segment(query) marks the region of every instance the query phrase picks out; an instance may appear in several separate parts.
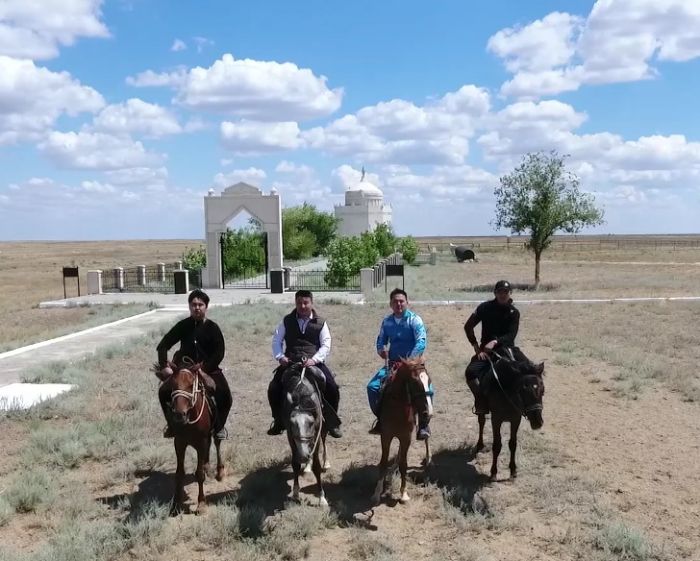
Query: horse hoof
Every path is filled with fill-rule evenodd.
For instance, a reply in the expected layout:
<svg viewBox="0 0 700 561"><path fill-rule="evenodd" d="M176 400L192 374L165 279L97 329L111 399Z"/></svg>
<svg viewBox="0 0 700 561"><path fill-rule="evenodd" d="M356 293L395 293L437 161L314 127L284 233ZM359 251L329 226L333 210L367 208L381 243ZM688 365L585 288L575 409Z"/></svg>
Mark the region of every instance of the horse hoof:
<svg viewBox="0 0 700 561"><path fill-rule="evenodd" d="M401 504L405 504L409 502L410 500L410 499L409 495L405 492L404 492L399 500L399 501Z"/></svg>
<svg viewBox="0 0 700 561"><path fill-rule="evenodd" d="M381 502L381 495L377 494L376 494L372 496L371 503L375 506L379 506Z"/></svg>
<svg viewBox="0 0 700 561"><path fill-rule="evenodd" d="M327 499L323 496L319 498L319 506L322 507L328 507L329 505Z"/></svg>
<svg viewBox="0 0 700 561"><path fill-rule="evenodd" d="M477 453L482 451L484 448L485 447L483 443L477 443L475 447L475 449Z"/></svg>
<svg viewBox="0 0 700 561"><path fill-rule="evenodd" d="M306 464L302 472L306 474L311 473L312 469L311 462L310 462Z"/></svg>
<svg viewBox="0 0 700 561"><path fill-rule="evenodd" d="M324 472L330 469L331 467L331 463L327 461L324 464L322 469Z"/></svg>
<svg viewBox="0 0 700 561"><path fill-rule="evenodd" d="M215 478L217 481L221 481L224 479L225 475L225 469L222 467L221 467L217 469L217 470Z"/></svg>
<svg viewBox="0 0 700 561"><path fill-rule="evenodd" d="M207 512L207 504L204 502L199 502L198 505L196 513L197 515L201 515Z"/></svg>

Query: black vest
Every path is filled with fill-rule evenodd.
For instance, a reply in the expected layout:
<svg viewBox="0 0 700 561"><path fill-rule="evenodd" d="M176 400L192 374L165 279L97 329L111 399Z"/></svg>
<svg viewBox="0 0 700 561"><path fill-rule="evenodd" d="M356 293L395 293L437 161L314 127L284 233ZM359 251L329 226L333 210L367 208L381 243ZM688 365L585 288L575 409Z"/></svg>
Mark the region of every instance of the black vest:
<svg viewBox="0 0 700 561"><path fill-rule="evenodd" d="M320 340L320 334L326 321L313 312L313 318L309 320L304 333L301 332L297 319L296 310L285 316L283 321L285 329L285 356L294 361L298 361L302 358L310 358L317 352L321 345Z"/></svg>

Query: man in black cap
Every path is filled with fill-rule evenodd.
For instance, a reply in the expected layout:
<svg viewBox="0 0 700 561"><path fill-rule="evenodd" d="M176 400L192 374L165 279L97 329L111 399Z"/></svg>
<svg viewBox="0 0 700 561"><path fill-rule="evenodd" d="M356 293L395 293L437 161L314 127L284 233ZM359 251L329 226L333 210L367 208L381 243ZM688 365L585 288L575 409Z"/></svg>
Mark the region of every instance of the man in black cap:
<svg viewBox="0 0 700 561"><path fill-rule="evenodd" d="M174 434L170 425L169 410L170 412L171 390L168 381L173 372L168 363L167 355L170 348L179 342L180 348L173 356L172 362L178 367L188 366L192 363L201 364L200 372L208 387L215 387L214 394L217 410L215 438L220 440L227 438L225 424L232 405L232 398L230 388L220 367L225 351L224 338L218 325L206 317L210 298L203 290L195 289L188 296L190 316L178 322L162 339L157 347L159 371L157 375L163 382L159 390L159 398L163 412L168 422L163 437L172 438Z"/></svg>
<svg viewBox="0 0 700 561"><path fill-rule="evenodd" d="M464 328L468 340L474 349L475 353L465 371L466 381L475 398L474 412L478 415L488 413L488 404L480 389L481 379L491 368L488 353L502 348L510 350L516 360L528 360L525 356L515 345L515 339L518 334L520 314L513 304L511 296L512 289L510 283L505 280L499 280L496 284L494 290L495 299L481 303L465 323ZM475 326L481 323L481 341L478 345L474 330Z"/></svg>

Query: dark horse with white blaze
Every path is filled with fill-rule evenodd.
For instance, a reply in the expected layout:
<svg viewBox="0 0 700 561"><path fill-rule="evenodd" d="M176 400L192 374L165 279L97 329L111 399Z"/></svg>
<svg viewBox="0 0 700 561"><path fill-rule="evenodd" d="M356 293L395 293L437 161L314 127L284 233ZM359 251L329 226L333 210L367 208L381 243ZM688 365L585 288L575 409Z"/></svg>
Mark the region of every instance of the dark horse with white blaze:
<svg viewBox="0 0 700 561"><path fill-rule="evenodd" d="M197 466L195 474L199 487L197 512L202 513L206 507L203 485L209 465L209 459L214 421L214 412L208 399L208 390L202 376L199 372L200 365L179 368L171 364L174 373L163 382L169 385L171 390L171 417L177 461L176 480L172 509L172 513L180 512L184 504L185 495L184 488L185 471L184 466L186 448L191 445L197 452ZM221 481L224 476L224 466L221 455L220 440L214 439L217 456L216 480Z"/></svg>
<svg viewBox="0 0 700 561"><path fill-rule="evenodd" d="M325 382L325 377L321 371L313 367L304 367L296 362L287 367L282 380L285 393L285 402L284 415L286 430L292 454L292 465L294 476L292 495L294 500L299 500L299 477L304 467L306 472L313 471L318 487L319 506L328 506L323 487L322 472L330 467L327 457L326 444L327 429L323 416L322 397L322 387Z"/></svg>
<svg viewBox="0 0 700 561"><path fill-rule="evenodd" d="M380 405L381 457L379 468L379 477L373 497L373 503L379 504L382 496L386 491L386 477L389 465L389 456L391 444L394 438L399 439L399 449L397 461L401 477L400 502L405 503L411 500L406 490L407 476L407 456L416 426L416 416L418 412L416 399L423 399L429 380L422 358L400 360L393 366L384 387ZM428 468L431 461L430 441L426 438L424 467Z"/></svg>
<svg viewBox="0 0 700 561"><path fill-rule="evenodd" d="M509 422L511 426L509 443L510 455L509 467L511 478L515 478L517 474L515 458L517 443L517 435L522 417L527 417L533 430L539 430L544 424L542 413L543 407L542 401L544 393L544 363L535 364L527 360L514 360L505 354L493 352L489 356L491 371L482 382L482 390L488 401L490 411L493 434L493 443L492 450L493 458L490 474L492 480L496 480L498 459L502 446L500 430L503 422ZM486 415L479 415L479 437L476 447L477 452L484 448L483 435Z"/></svg>

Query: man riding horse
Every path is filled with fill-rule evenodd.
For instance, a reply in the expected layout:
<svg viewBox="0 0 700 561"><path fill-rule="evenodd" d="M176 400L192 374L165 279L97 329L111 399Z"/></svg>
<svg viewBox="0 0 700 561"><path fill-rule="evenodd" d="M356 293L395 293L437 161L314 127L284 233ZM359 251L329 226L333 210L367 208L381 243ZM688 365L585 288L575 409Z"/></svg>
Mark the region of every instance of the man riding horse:
<svg viewBox="0 0 700 561"><path fill-rule="evenodd" d="M212 389L216 406L215 439L227 439L225 424L232 405L232 397L228 383L220 367L225 351L224 338L218 325L206 317L210 298L203 290L195 289L188 296L190 316L180 321L165 335L157 346L158 364L160 368L159 377L163 382L159 389L159 398L167 423L163 437L170 438L174 437L170 417L171 389L167 380L173 373L168 363L167 353L179 341L180 347L173 356L172 362L178 367L200 364L199 372L210 390Z"/></svg>
<svg viewBox="0 0 700 561"><path fill-rule="evenodd" d="M390 294L390 305L392 312L383 319L376 342L376 349L379 356L387 363L372 377L367 386L367 390L370 407L377 419L369 434L381 434L380 403L382 387L394 364L402 359L419 357L423 355L427 344L427 334L422 318L408 308L408 296L404 290L396 288ZM419 411L419 426L417 436L417 440L425 440L431 436L429 425L432 412L432 398L434 391L432 384L425 388L425 393L422 399L418 399Z"/></svg>
<svg viewBox="0 0 700 561"><path fill-rule="evenodd" d="M278 435L284 431L283 408L284 390L282 381L285 370L292 364L301 363L303 367L319 369L325 377L325 384L321 384L326 413L325 420L329 435L337 439L342 436L339 426L341 422L337 414L340 396L338 387L333 374L325 363L331 349L331 336L327 322L313 310L313 294L307 290L298 290L295 295L295 309L283 318L274 333L272 341L272 349L273 357L279 364L268 387L268 398L274 421L268 431L268 435Z"/></svg>
<svg viewBox="0 0 700 561"><path fill-rule="evenodd" d="M471 315L465 324L464 329L468 340L474 349L475 353L465 371L466 381L475 398L474 413L478 415L488 414L488 403L481 389L482 378L491 371L491 364L488 353L501 351L505 353L513 353L512 358L516 360L528 360L519 348L515 346L515 340L519 327L520 314L513 304L511 296L512 288L509 282L505 280L499 280L494 286L494 299L481 303ZM481 344L478 343L473 329L481 322Z"/></svg>

